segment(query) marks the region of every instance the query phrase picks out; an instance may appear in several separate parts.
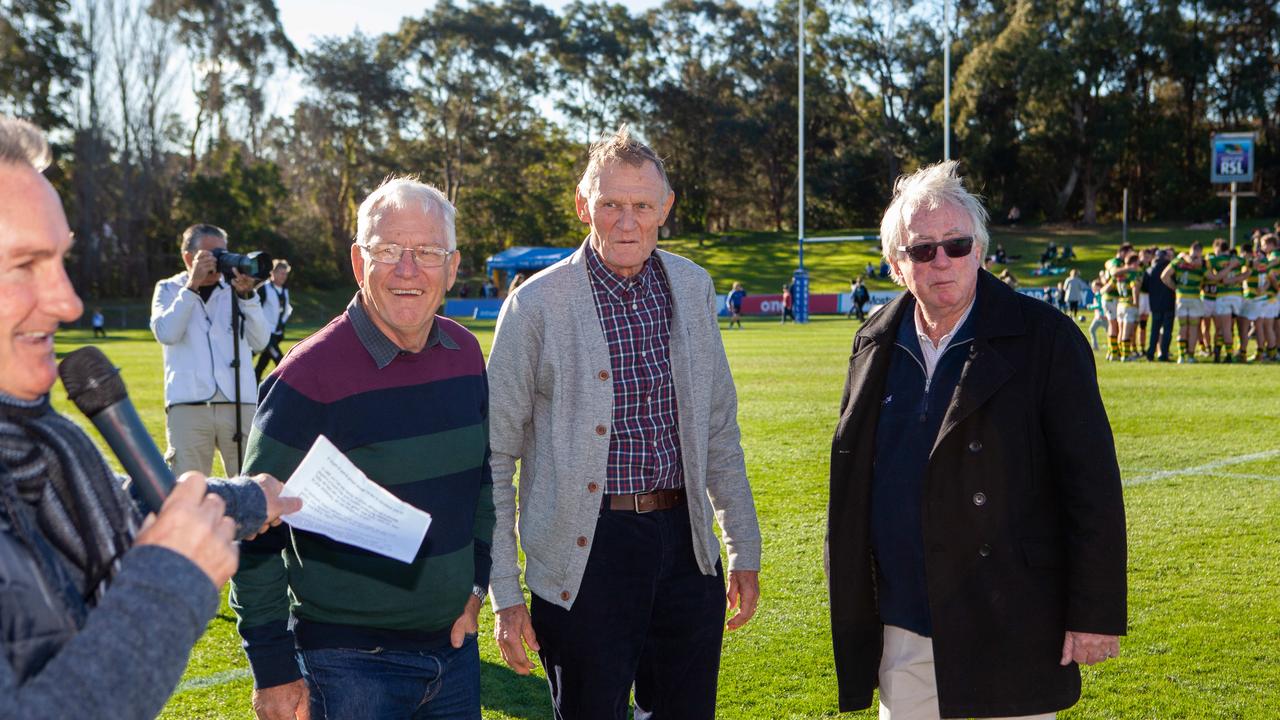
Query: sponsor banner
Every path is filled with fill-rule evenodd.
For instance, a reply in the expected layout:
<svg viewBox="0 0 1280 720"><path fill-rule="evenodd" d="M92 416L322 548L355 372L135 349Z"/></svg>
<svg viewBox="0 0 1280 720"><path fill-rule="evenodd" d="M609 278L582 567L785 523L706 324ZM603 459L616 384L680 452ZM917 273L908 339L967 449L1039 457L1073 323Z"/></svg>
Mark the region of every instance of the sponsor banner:
<svg viewBox="0 0 1280 720"><path fill-rule="evenodd" d="M748 295L743 299L742 312L743 316L781 316L783 307L782 294L772 295ZM839 294L809 294L809 314L843 314L849 309L849 293ZM901 293L900 291L879 293L873 291L871 304L887 302ZM725 308L725 295L718 295L717 299L720 317L725 317L729 314Z"/></svg>
<svg viewBox="0 0 1280 720"><path fill-rule="evenodd" d="M469 299L447 298L440 314L453 318L492 319L496 319L503 303L503 299Z"/></svg>
<svg viewBox="0 0 1280 720"><path fill-rule="evenodd" d="M1255 139L1253 133L1218 133L1213 136L1211 144L1211 183L1252 183L1254 174L1254 148Z"/></svg>

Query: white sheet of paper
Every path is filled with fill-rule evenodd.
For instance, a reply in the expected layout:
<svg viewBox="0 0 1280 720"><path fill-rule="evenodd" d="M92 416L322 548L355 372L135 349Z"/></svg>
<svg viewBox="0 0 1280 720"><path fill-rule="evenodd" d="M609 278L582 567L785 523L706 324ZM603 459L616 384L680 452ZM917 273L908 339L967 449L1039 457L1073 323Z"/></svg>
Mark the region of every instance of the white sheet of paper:
<svg viewBox="0 0 1280 720"><path fill-rule="evenodd" d="M284 521L295 528L321 534L338 541L408 563L416 556L431 522L429 514L397 498L387 490L373 482L324 436L320 435L285 485L282 496L302 497L304 507L298 512L283 516Z"/></svg>

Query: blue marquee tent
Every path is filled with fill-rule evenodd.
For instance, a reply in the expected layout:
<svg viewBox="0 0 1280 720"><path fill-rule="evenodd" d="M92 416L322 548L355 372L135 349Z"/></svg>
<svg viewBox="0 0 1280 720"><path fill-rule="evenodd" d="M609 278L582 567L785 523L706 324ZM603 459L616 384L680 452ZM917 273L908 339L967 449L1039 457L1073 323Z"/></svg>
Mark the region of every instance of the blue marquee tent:
<svg viewBox="0 0 1280 720"><path fill-rule="evenodd" d="M487 258L487 273L492 276L495 270L512 273L537 271L550 266L573 253L577 248L541 247L512 247Z"/></svg>

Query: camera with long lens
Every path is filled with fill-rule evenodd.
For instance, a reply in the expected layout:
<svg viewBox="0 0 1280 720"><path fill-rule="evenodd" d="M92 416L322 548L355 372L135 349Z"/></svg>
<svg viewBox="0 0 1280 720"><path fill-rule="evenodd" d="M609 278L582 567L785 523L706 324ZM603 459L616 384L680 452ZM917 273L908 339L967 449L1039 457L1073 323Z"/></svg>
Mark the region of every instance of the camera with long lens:
<svg viewBox="0 0 1280 720"><path fill-rule="evenodd" d="M273 263L272 257L264 251L255 251L244 254L234 253L222 248L218 248L211 251L216 261L216 270L220 272L230 281L234 278L234 271L238 271L242 275L248 275L260 280L267 280L270 276Z"/></svg>

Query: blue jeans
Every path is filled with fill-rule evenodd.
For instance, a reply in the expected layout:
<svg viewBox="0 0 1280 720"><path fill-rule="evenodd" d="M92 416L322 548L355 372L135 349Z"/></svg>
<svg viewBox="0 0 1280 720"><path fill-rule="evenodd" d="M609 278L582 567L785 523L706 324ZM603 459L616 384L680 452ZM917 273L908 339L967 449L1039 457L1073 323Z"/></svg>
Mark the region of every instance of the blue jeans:
<svg viewBox="0 0 1280 720"><path fill-rule="evenodd" d="M450 645L423 651L393 651L380 648L369 650L326 648L296 651L299 665L310 692L310 711L312 720L480 720L480 663L476 636L468 635L461 648L455 649Z"/></svg>

